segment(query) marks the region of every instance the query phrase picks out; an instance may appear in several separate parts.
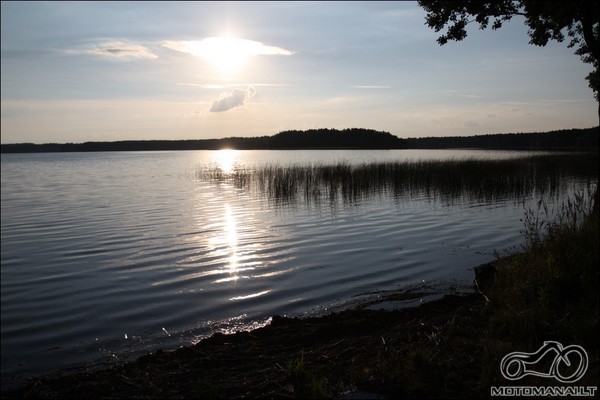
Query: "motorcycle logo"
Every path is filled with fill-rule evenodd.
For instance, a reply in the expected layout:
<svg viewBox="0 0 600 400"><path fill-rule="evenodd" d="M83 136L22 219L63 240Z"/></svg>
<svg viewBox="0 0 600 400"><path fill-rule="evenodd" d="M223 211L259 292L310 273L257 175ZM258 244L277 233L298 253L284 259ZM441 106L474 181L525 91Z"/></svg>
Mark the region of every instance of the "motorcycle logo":
<svg viewBox="0 0 600 400"><path fill-rule="evenodd" d="M570 383L575 382L581 378L585 373L588 367L588 357L586 351L581 347L577 345L571 345L564 347L561 343L554 341L545 341L542 347L533 353L515 352L510 353L503 357L500 367L501 372L504 377L509 380L517 380L529 375L547 378L554 378L563 383ZM549 370L545 371L537 371L533 368L548 352L555 352L555 356L550 365Z"/></svg>

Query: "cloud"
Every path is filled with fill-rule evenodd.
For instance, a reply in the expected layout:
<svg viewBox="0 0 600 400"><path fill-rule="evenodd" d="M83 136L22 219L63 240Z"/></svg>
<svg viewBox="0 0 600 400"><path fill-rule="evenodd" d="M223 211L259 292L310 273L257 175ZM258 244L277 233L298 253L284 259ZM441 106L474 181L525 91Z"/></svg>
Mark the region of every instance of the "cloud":
<svg viewBox="0 0 600 400"><path fill-rule="evenodd" d="M121 41L107 41L105 42L99 43L84 49L78 50L67 50L66 54L87 54L102 57L125 60L138 59L155 59L159 57L154 54L147 48L139 44L128 43Z"/></svg>
<svg viewBox="0 0 600 400"><path fill-rule="evenodd" d="M229 93L225 92L221 94L219 98L213 102L211 108L208 110L211 112L222 112L227 111L233 108L241 106L245 103L245 101L255 96L257 90L252 86L248 86L247 90L239 89L235 89Z"/></svg>
<svg viewBox="0 0 600 400"><path fill-rule="evenodd" d="M163 41L161 46L177 51L190 54L194 56L209 59L224 53L235 53L244 56L271 55L284 55L288 56L294 54L292 51L279 47L266 45L260 42L250 40L224 37L209 37L199 41Z"/></svg>

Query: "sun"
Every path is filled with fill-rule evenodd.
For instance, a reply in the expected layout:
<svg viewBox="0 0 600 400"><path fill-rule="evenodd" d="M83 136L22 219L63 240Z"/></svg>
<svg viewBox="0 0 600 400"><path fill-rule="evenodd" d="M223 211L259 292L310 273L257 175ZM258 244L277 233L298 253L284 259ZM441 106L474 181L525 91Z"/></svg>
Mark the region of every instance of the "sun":
<svg viewBox="0 0 600 400"><path fill-rule="evenodd" d="M218 36L214 37L208 37L198 41L163 41L162 45L173 50L190 54L203 59L212 64L219 73L226 76L231 77L244 69L250 58L263 55L276 55L291 56L293 52L284 48L264 44L260 42L252 40L236 38L231 36Z"/></svg>
<svg viewBox="0 0 600 400"><path fill-rule="evenodd" d="M191 53L206 60L210 63L223 75L230 76L240 72L247 63L252 54L252 41L227 37L211 37L192 44Z"/></svg>

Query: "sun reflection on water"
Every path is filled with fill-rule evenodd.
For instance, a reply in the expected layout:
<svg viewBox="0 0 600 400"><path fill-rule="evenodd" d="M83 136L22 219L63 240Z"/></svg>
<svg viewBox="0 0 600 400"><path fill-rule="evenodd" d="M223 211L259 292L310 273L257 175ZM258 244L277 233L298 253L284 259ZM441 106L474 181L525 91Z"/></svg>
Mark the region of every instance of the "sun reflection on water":
<svg viewBox="0 0 600 400"><path fill-rule="evenodd" d="M248 194L240 191L226 181L215 184L209 182L199 186L196 199L199 212L195 215L198 235L190 239L200 246L188 263L198 267L194 271L186 274L186 280L195 280L202 289L193 289L224 293L218 301L245 302L256 302L273 295L273 289L270 281L293 271L293 268L281 268L280 264L290 260L286 250L273 250L275 243L269 215L258 210ZM235 150L224 150L210 153L210 163L224 173L228 171L234 174L239 165L239 156ZM203 285L215 285L210 288Z"/></svg>
<svg viewBox="0 0 600 400"><path fill-rule="evenodd" d="M215 160L214 160L218 167L223 173L228 174L232 173L234 171L237 161L238 151L231 149L224 149L218 150L215 154Z"/></svg>
<svg viewBox="0 0 600 400"><path fill-rule="evenodd" d="M228 264L229 272L233 279L238 280L238 253L237 249L238 243L237 227L235 218L232 212L231 207L227 202L224 207L225 207L225 233L226 241L230 251L230 255L228 260Z"/></svg>

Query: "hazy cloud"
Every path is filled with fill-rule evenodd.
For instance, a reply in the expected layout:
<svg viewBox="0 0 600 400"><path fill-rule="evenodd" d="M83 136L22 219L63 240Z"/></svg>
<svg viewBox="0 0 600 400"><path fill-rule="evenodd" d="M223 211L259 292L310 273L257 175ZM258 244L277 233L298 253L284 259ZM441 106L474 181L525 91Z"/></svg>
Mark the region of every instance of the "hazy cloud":
<svg viewBox="0 0 600 400"><path fill-rule="evenodd" d="M87 54L102 57L125 60L136 59L155 59L159 57L154 54L147 48L139 44L128 43L120 41L106 41L108 42L99 43L84 49L76 50L67 50L66 54Z"/></svg>
<svg viewBox="0 0 600 400"><path fill-rule="evenodd" d="M207 58L211 58L218 54L230 52L239 54L243 56L270 55L291 55L295 53L280 47L266 45L260 42L250 40L224 37L209 37L199 41L162 41L162 46L173 50L190 54L197 57Z"/></svg>
<svg viewBox="0 0 600 400"><path fill-rule="evenodd" d="M233 108L241 106L249 99L255 96L256 90L253 86L249 86L246 90L240 89L234 89L231 93L223 92L218 99L214 101L209 111L212 112L222 112L227 111Z"/></svg>

